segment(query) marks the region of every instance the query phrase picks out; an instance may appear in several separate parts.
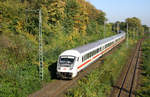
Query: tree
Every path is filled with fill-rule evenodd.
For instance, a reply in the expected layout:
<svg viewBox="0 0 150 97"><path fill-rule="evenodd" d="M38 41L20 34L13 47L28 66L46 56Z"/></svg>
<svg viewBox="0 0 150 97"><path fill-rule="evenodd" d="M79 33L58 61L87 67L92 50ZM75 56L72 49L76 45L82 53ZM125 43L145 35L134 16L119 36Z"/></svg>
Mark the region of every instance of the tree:
<svg viewBox="0 0 150 97"><path fill-rule="evenodd" d="M126 24L128 24L130 32L131 30L132 32L133 33L137 33L142 34L144 32L144 28L142 27L141 20L140 19L136 17L131 17L133 18L127 18L126 20Z"/></svg>
<svg viewBox="0 0 150 97"><path fill-rule="evenodd" d="M144 32L149 32L149 27L146 25L142 25L143 29L144 27Z"/></svg>
<svg viewBox="0 0 150 97"><path fill-rule="evenodd" d="M135 17L131 17L133 18L127 18L126 20L126 24L127 22L129 26L130 27L128 28L133 30L133 28L141 27L141 20Z"/></svg>

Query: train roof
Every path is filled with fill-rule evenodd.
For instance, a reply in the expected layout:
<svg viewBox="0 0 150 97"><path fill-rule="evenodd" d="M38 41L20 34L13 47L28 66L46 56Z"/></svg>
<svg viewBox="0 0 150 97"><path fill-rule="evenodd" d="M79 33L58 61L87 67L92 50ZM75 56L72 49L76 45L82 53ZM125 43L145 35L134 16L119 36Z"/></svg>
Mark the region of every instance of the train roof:
<svg viewBox="0 0 150 97"><path fill-rule="evenodd" d="M101 45L107 43L105 42L111 41L111 40L116 38L119 37L123 36L125 33L123 32L121 33L110 37L100 40L99 40L95 42L94 42L81 46L78 47L71 50L75 50L79 52L79 53L83 53L91 49L96 47L101 44Z"/></svg>

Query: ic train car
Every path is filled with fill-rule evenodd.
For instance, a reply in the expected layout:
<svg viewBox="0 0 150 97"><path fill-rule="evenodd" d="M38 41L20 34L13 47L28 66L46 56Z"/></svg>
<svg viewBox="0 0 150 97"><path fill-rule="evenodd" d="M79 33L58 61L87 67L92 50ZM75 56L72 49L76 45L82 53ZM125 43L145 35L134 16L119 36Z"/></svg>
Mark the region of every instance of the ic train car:
<svg viewBox="0 0 150 97"><path fill-rule="evenodd" d="M96 41L97 42L90 43L86 45L82 46L69 50L67 50L60 54L59 59L58 57L57 68L57 77L61 78L65 79L63 78L71 79L75 77L76 75L77 77L78 72L85 68L97 59L110 50L121 42L125 39L125 32L121 32L121 33L104 39Z"/></svg>

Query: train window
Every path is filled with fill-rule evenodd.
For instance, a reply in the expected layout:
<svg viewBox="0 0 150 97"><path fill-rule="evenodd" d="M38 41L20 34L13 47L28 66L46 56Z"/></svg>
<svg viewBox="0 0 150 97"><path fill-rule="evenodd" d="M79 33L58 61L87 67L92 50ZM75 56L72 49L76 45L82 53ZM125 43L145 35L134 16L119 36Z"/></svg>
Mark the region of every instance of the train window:
<svg viewBox="0 0 150 97"><path fill-rule="evenodd" d="M93 52L93 57L95 54L93 50Z"/></svg>
<svg viewBox="0 0 150 97"><path fill-rule="evenodd" d="M99 51L97 52L100 52L100 47L99 49L98 47Z"/></svg>
<svg viewBox="0 0 150 97"><path fill-rule="evenodd" d="M91 53L86 53L88 54L84 55L83 61L84 61L90 58L91 57Z"/></svg>
<svg viewBox="0 0 150 97"><path fill-rule="evenodd" d="M105 47L106 49L108 46L108 44L106 44Z"/></svg>
<svg viewBox="0 0 150 97"><path fill-rule="evenodd" d="M87 57L88 59L90 56L88 52Z"/></svg>
<svg viewBox="0 0 150 97"><path fill-rule="evenodd" d="M86 53L85 58L85 60L88 58Z"/></svg>
<svg viewBox="0 0 150 97"><path fill-rule="evenodd" d="M93 57L95 54L95 49L93 52Z"/></svg>
<svg viewBox="0 0 150 97"><path fill-rule="evenodd" d="M82 60L85 61L86 59L86 55L84 55Z"/></svg>
<svg viewBox="0 0 150 97"><path fill-rule="evenodd" d="M86 54L84 57L84 62L86 59Z"/></svg>
<svg viewBox="0 0 150 97"><path fill-rule="evenodd" d="M97 54L99 51L99 47L97 50Z"/></svg>
<svg viewBox="0 0 150 97"><path fill-rule="evenodd" d="M91 50L90 55L92 58L92 52Z"/></svg>
<svg viewBox="0 0 150 97"><path fill-rule="evenodd" d="M94 56L97 52L97 51L96 49L94 52Z"/></svg>
<svg viewBox="0 0 150 97"><path fill-rule="evenodd" d="M89 57L88 53L86 56L86 59L90 58Z"/></svg>
<svg viewBox="0 0 150 97"><path fill-rule="evenodd" d="M111 46L112 42L111 43L110 41L109 46Z"/></svg>
<svg viewBox="0 0 150 97"><path fill-rule="evenodd" d="M103 45L101 50L105 49L104 48L104 47Z"/></svg>
<svg viewBox="0 0 150 97"><path fill-rule="evenodd" d="M89 52L89 57L91 57L91 52Z"/></svg>
<svg viewBox="0 0 150 97"><path fill-rule="evenodd" d="M85 55L85 60L88 59L88 54Z"/></svg>
<svg viewBox="0 0 150 97"><path fill-rule="evenodd" d="M100 46L99 51L101 51L101 47Z"/></svg>
<svg viewBox="0 0 150 97"><path fill-rule="evenodd" d="M92 53L92 57L94 54L94 50Z"/></svg>

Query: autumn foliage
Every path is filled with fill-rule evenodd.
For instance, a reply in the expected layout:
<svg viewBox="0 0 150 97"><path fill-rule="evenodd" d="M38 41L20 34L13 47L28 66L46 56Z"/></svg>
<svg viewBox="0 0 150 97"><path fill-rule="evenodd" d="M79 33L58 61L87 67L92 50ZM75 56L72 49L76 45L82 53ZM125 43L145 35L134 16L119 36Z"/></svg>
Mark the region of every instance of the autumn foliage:
<svg viewBox="0 0 150 97"><path fill-rule="evenodd" d="M42 86L42 83L50 82L55 74L55 67L53 64L55 64L59 54L64 50L79 46L98 39L102 38L102 34L103 25L102 25L105 19L105 13L102 11L97 9L88 2L84 0L0 0L0 53L1 51L0 60L0 97L25 97L29 94L38 89ZM42 28L43 38L44 60L44 78L43 82L40 81L38 75L38 39L39 27L38 29L39 19L38 12L34 11L39 9L43 10L42 11ZM108 36L112 34L109 32ZM108 31L111 32L111 30Z"/></svg>

